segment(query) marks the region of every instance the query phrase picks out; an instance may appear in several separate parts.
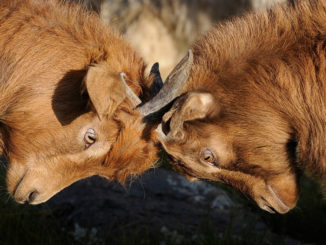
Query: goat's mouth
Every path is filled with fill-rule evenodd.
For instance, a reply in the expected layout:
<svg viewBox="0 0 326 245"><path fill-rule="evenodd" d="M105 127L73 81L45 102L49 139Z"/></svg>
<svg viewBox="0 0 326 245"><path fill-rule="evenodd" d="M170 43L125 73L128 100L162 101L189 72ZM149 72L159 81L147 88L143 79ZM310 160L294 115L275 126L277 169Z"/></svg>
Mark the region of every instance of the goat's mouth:
<svg viewBox="0 0 326 245"><path fill-rule="evenodd" d="M292 209L292 207L290 207L284 203L284 202L276 192L272 186L267 184L266 187L267 190L264 193L261 197L256 200L257 205L262 209L270 213L275 213L284 214L288 212L288 211Z"/></svg>
<svg viewBox="0 0 326 245"><path fill-rule="evenodd" d="M15 197L15 193L16 193L18 188L23 181L28 171L25 167L21 166L22 165L11 163L13 164L9 164L6 175L6 181L8 192L11 196L12 197L17 201L17 200Z"/></svg>
<svg viewBox="0 0 326 245"><path fill-rule="evenodd" d="M17 190L23 181L25 176L26 176L26 173L27 175L28 169L21 177L20 179L12 190L13 191L9 191L11 195L15 198Z"/></svg>
<svg viewBox="0 0 326 245"><path fill-rule="evenodd" d="M15 186L13 184L14 188L8 188L10 195L14 198L17 203L24 204L26 203L31 204L37 204L42 202L39 197L40 197L39 192L35 189L31 188L27 188L27 190L25 186L27 185L24 183L25 178L29 171L27 169L26 171L21 177Z"/></svg>
<svg viewBox="0 0 326 245"><path fill-rule="evenodd" d="M50 198L56 193L55 188L47 188L52 186L51 182L48 181L51 179L46 177L48 176L41 175L40 172L34 169L25 169L24 171L16 172L17 169L9 169L7 176L7 181L8 191L11 196L17 203L24 204L30 204L34 205L42 203L46 201Z"/></svg>

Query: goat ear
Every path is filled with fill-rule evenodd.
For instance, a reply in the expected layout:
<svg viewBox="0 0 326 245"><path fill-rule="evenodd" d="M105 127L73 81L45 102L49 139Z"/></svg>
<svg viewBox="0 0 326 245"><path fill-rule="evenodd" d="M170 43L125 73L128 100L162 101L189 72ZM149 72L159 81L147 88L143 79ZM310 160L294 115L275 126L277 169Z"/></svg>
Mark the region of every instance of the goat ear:
<svg viewBox="0 0 326 245"><path fill-rule="evenodd" d="M101 121L105 117L110 117L114 113L116 109L123 101L126 97L126 93L124 85L121 83L120 79L119 74L113 74L105 65L98 64L89 68L84 80L84 85L89 95L91 101Z"/></svg>
<svg viewBox="0 0 326 245"><path fill-rule="evenodd" d="M218 103L211 93L206 93L202 92L200 93L196 92L192 92L182 96L175 102L170 111L166 113L163 117L163 125L169 122L169 126L170 130L167 136L176 140L184 138L184 131L183 126L184 122L199 119L209 118L214 117L218 115L220 111L220 107Z"/></svg>

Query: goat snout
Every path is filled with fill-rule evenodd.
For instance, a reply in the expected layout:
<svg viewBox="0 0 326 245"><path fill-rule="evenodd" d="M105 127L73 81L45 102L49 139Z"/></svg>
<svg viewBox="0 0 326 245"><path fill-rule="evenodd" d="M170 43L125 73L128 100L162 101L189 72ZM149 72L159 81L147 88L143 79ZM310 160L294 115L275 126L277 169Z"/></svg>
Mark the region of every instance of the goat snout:
<svg viewBox="0 0 326 245"><path fill-rule="evenodd" d="M256 198L256 201L259 207L264 210L271 213L277 213L275 212L282 214L286 213L295 206L297 198L292 198L291 202L288 201L287 196L283 196L283 199L277 194L273 187L267 184L264 188L260 190L260 197Z"/></svg>
<svg viewBox="0 0 326 245"><path fill-rule="evenodd" d="M39 194L40 193L36 190L31 190L30 192L24 193L20 193L14 196L15 200L19 203L23 204L27 203L25 204L33 204L33 203L37 198L37 197Z"/></svg>
<svg viewBox="0 0 326 245"><path fill-rule="evenodd" d="M28 197L25 202L26 203L30 203L28 204L32 203L33 203L33 202L36 198L38 196L39 192L35 190L31 191L28 195Z"/></svg>
<svg viewBox="0 0 326 245"><path fill-rule="evenodd" d="M15 200L16 201L21 204L37 204L43 201L45 192L47 191L43 188L45 187L39 184L42 183L44 178L40 178L40 174L36 172L29 169L25 172L16 186L13 190L12 192L12 196Z"/></svg>

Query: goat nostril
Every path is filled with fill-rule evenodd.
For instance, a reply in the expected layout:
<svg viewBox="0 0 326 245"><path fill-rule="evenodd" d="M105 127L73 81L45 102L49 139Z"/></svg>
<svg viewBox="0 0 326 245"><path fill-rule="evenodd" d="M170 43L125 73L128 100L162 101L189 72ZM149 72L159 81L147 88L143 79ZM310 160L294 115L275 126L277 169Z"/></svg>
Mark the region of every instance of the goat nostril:
<svg viewBox="0 0 326 245"><path fill-rule="evenodd" d="M26 203L32 203L35 199L36 197L39 193L35 190L31 192L30 192L26 201Z"/></svg>

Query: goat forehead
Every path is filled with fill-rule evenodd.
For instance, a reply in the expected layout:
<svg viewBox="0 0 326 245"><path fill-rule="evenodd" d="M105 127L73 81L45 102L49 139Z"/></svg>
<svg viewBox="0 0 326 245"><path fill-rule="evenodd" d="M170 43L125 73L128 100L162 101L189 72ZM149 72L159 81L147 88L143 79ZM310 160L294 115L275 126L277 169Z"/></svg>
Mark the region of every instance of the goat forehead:
<svg viewBox="0 0 326 245"><path fill-rule="evenodd" d="M217 148L221 147L223 145L230 144L231 141L232 143L233 138L232 134L228 133L227 130L222 127L217 123L212 122L210 123L204 123L200 122L199 124L190 124L185 127L185 132L187 139L184 145L186 145L190 148L192 148L215 146L215 144Z"/></svg>

